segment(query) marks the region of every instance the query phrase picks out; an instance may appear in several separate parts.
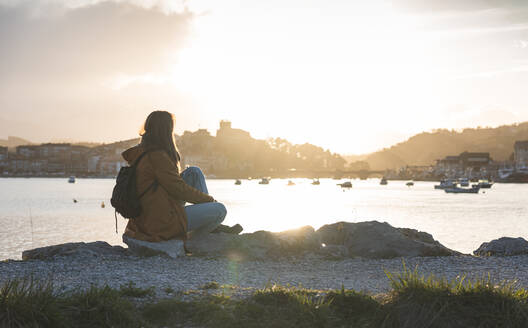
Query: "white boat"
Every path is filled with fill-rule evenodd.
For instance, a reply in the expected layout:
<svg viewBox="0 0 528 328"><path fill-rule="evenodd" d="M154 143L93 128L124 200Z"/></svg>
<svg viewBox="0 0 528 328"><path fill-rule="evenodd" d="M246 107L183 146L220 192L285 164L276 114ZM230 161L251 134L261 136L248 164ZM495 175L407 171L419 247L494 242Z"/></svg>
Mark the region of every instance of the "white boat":
<svg viewBox="0 0 528 328"><path fill-rule="evenodd" d="M70 176L68 180L69 183L75 183L76 181L75 176Z"/></svg>
<svg viewBox="0 0 528 328"><path fill-rule="evenodd" d="M288 181L287 185L290 186L296 185L295 184L292 180L288 180Z"/></svg>
<svg viewBox="0 0 528 328"><path fill-rule="evenodd" d="M313 179L312 183L310 184L315 185L320 185L320 183L319 179Z"/></svg>

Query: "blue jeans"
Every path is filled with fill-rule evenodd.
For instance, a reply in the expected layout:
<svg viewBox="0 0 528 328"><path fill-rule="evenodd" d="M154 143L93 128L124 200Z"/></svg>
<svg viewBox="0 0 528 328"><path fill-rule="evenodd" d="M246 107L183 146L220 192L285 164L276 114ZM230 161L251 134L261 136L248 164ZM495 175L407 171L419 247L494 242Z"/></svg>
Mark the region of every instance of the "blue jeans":
<svg viewBox="0 0 528 328"><path fill-rule="evenodd" d="M215 202L208 202L199 204L189 205L184 207L188 220L188 231L195 234L208 233L217 228L223 221L227 213L225 206L221 203ZM188 185L208 194L208 190L206 185L205 178L199 167L189 167L181 173L181 176Z"/></svg>

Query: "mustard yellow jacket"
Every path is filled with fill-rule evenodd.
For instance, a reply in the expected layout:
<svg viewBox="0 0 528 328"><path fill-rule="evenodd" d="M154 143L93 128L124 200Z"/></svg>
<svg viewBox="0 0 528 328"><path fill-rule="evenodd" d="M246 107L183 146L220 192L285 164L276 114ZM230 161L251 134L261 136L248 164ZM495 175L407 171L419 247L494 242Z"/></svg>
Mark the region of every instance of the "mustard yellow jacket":
<svg viewBox="0 0 528 328"><path fill-rule="evenodd" d="M181 177L177 163L173 161L164 150L155 150L147 153L140 161L136 169L137 194L141 195L154 181L158 183L157 187L149 189L140 200L142 211L140 216L129 220L124 234L129 237L146 241L155 242L173 239L186 239L187 229L187 218L182 202L199 203L212 202L214 198L186 184ZM123 158L131 165L145 150L142 146L138 145L127 150L122 153Z"/></svg>

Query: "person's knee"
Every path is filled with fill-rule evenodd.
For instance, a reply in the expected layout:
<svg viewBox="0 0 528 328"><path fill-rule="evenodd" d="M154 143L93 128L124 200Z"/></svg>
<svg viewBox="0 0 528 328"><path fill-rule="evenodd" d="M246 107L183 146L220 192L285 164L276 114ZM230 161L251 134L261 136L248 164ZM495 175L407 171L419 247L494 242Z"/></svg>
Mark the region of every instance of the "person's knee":
<svg viewBox="0 0 528 328"><path fill-rule="evenodd" d="M219 223L223 222L227 214L227 210L225 206L221 203L215 203L216 208L217 212L218 223Z"/></svg>
<svg viewBox="0 0 528 328"><path fill-rule="evenodd" d="M186 169L190 175L191 174L201 176L203 176L203 172L202 171L199 167L195 166L191 166Z"/></svg>

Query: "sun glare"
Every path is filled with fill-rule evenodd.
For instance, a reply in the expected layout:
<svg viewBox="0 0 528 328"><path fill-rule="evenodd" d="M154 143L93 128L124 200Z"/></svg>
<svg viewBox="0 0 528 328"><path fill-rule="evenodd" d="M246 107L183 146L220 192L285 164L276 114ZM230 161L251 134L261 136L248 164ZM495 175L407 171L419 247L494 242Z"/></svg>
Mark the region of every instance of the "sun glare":
<svg viewBox="0 0 528 328"><path fill-rule="evenodd" d="M328 15L324 10L316 8L274 10L270 8L243 8L245 15L227 14L216 7L209 12L196 18L192 40L177 58L177 64L173 67L171 81L179 89L195 97L203 107L213 108L228 115L259 137L278 135L300 142L316 133L318 142L330 144L337 150L351 147L348 141L343 140L341 145L335 143L336 129L354 128L354 136L360 136L375 123L378 127L386 125L405 131L413 128L411 117L423 115L422 108L430 102L433 86L431 75L433 54L429 53L423 35L413 28L413 20L386 5L347 5L347 10L371 10L373 16L359 16L352 20L346 15ZM335 124L319 127L321 113L335 117ZM262 15L261 10L270 10L274 16L273 24L269 24L267 15ZM367 142L364 150L373 146ZM257 121L253 113L259 113Z"/></svg>

